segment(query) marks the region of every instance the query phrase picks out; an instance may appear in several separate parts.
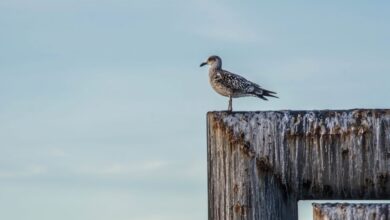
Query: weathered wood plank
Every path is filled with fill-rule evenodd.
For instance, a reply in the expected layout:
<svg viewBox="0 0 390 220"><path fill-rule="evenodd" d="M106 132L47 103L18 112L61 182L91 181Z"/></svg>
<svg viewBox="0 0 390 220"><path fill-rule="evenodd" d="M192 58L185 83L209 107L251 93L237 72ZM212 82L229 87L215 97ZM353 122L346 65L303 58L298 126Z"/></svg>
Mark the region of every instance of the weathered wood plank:
<svg viewBox="0 0 390 220"><path fill-rule="evenodd" d="M390 110L357 110L335 111L328 110L324 111L284 111L262 112L209 112L207 116L208 124L208 171L209 219L297 219L297 201L301 199L385 199L390 197Z"/></svg>
<svg viewBox="0 0 390 220"><path fill-rule="evenodd" d="M324 204L317 203L313 203L313 219L316 220L386 220L390 219L390 204L359 204L337 203L322 203Z"/></svg>

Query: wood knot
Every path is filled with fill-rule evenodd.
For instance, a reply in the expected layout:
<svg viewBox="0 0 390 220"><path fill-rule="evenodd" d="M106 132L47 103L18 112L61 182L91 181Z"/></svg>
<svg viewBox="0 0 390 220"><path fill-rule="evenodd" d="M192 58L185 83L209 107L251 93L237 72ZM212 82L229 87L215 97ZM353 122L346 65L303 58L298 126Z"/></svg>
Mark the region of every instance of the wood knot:
<svg viewBox="0 0 390 220"><path fill-rule="evenodd" d="M261 157L256 159L256 163L257 167L260 171L267 172L271 170L271 165L270 165L268 157Z"/></svg>
<svg viewBox="0 0 390 220"><path fill-rule="evenodd" d="M349 149L344 147L342 147L341 152L343 157L346 157L348 155L349 151Z"/></svg>
<svg viewBox="0 0 390 220"><path fill-rule="evenodd" d="M245 205L241 205L238 201L233 207L234 212L242 216L245 216L248 208L249 207Z"/></svg>
<svg viewBox="0 0 390 220"><path fill-rule="evenodd" d="M239 189L238 184L234 184L233 188L233 192L236 193L237 193Z"/></svg>

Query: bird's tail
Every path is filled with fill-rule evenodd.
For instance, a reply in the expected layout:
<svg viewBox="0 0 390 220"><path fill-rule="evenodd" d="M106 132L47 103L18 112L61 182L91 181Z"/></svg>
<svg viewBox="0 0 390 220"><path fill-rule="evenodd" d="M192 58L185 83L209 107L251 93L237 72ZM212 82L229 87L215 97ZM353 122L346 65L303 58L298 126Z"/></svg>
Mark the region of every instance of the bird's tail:
<svg viewBox="0 0 390 220"><path fill-rule="evenodd" d="M254 95L264 100L269 100L265 97L269 97L278 98L280 97L276 96L277 93L272 91L260 88L259 88L254 91Z"/></svg>

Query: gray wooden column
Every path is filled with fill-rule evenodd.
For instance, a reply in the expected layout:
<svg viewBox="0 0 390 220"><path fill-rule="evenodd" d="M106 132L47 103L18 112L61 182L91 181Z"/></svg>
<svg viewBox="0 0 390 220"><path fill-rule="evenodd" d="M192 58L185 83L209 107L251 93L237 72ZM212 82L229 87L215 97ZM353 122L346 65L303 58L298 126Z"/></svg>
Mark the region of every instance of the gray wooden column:
<svg viewBox="0 0 390 220"><path fill-rule="evenodd" d="M325 203L321 204L317 203L313 203L313 219L316 220L390 220L390 204L359 204L337 203L332 204L330 203Z"/></svg>
<svg viewBox="0 0 390 220"><path fill-rule="evenodd" d="M324 111L281 111L259 112L211 112L207 113L208 131L208 177L209 219L259 219L263 220L297 219L297 201L303 199L390 199L390 110L352 110L338 111L326 110Z"/></svg>

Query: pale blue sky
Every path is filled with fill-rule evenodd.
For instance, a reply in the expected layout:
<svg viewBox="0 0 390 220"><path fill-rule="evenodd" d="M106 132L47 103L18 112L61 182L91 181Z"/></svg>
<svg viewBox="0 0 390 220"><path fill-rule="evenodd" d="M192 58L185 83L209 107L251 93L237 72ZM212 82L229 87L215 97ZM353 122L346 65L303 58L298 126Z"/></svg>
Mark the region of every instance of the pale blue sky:
<svg viewBox="0 0 390 220"><path fill-rule="evenodd" d="M266 102L253 98L234 100L234 109L239 110L376 108L386 108L390 99L390 3L385 1L329 1L320 3L311 1L257 1L155 0L149 1L99 0L1 0L0 5L0 205L0 219L25 220L87 220L152 220L207 219L206 174L206 111L227 109L227 99L219 96L210 89L206 68L200 69L198 64L212 54L219 54L223 59L225 68L241 74L267 88L277 91L282 98Z"/></svg>

